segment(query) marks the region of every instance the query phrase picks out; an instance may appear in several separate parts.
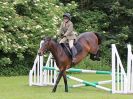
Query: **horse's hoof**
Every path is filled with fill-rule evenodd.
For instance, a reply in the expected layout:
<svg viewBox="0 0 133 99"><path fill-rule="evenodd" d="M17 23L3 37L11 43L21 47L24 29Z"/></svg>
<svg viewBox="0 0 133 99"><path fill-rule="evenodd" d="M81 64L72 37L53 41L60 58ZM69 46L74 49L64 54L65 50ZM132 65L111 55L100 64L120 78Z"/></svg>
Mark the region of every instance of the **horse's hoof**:
<svg viewBox="0 0 133 99"><path fill-rule="evenodd" d="M100 58L99 57L95 57L95 60L100 61Z"/></svg>
<svg viewBox="0 0 133 99"><path fill-rule="evenodd" d="M97 58L97 61L100 61L100 58Z"/></svg>
<svg viewBox="0 0 133 99"><path fill-rule="evenodd" d="M55 93L56 91L57 90L52 90L52 93Z"/></svg>
<svg viewBox="0 0 133 99"><path fill-rule="evenodd" d="M52 91L52 93L55 93L55 91Z"/></svg>
<svg viewBox="0 0 133 99"><path fill-rule="evenodd" d="M68 90L65 90L65 92L68 92Z"/></svg>

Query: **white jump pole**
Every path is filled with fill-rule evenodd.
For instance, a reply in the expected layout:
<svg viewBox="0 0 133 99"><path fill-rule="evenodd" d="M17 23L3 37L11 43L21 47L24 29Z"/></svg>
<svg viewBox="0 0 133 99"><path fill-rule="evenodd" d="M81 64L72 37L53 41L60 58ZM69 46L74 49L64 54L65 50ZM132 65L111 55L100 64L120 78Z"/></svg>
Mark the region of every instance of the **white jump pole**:
<svg viewBox="0 0 133 99"><path fill-rule="evenodd" d="M106 81L90 82L96 84L96 85L111 84L112 83L112 80L106 80ZM82 84L82 83L81 84L76 84L76 85L69 86L73 88L76 88L77 87L89 86L85 84ZM90 85L89 85L90 86Z"/></svg>
<svg viewBox="0 0 133 99"><path fill-rule="evenodd" d="M95 84L87 81L82 80L78 78L68 75L67 74L67 78L74 80L87 85L98 88L99 89L101 89L107 91L112 92L112 90L108 88L98 85Z"/></svg>

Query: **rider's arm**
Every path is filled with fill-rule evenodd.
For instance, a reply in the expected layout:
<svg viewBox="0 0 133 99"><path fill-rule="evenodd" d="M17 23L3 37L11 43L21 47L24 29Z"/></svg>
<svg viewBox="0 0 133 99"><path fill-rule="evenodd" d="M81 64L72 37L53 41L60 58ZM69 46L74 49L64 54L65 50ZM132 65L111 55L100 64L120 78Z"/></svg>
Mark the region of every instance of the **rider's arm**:
<svg viewBox="0 0 133 99"><path fill-rule="evenodd" d="M64 35L65 36L71 35L71 34L73 31L73 24L72 21L69 25L68 29Z"/></svg>
<svg viewBox="0 0 133 99"><path fill-rule="evenodd" d="M59 32L58 35L64 34L63 33L63 21L60 26Z"/></svg>

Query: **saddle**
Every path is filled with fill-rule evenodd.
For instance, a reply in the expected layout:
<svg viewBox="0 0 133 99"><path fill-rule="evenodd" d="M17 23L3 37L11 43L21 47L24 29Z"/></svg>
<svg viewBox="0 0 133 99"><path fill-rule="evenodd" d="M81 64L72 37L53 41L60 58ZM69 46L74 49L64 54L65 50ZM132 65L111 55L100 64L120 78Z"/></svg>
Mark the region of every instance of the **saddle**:
<svg viewBox="0 0 133 99"><path fill-rule="evenodd" d="M60 44L64 50L66 54L67 55L72 58L72 53L68 43L62 43ZM82 51L82 48L80 44L76 42L75 42L72 49L73 49L75 56Z"/></svg>
<svg viewBox="0 0 133 99"><path fill-rule="evenodd" d="M61 45L65 52L68 57L72 58L72 53L68 43L62 43L59 45ZM76 44L75 42L73 47L74 48L72 48L74 52L73 51L74 55L75 56L79 54L77 53L79 53L83 50L81 45L80 44L76 42ZM94 60L100 61L100 57L99 59L100 55L100 50L97 50L99 51L95 54L90 53L90 59L94 61L96 61Z"/></svg>

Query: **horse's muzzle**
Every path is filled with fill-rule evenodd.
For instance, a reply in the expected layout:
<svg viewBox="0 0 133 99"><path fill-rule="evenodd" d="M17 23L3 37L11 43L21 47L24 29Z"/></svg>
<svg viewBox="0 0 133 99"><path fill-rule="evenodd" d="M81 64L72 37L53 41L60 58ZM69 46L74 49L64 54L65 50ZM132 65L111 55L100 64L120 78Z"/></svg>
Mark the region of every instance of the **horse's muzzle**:
<svg viewBox="0 0 133 99"><path fill-rule="evenodd" d="M41 52L38 52L38 55L41 56L42 56Z"/></svg>
<svg viewBox="0 0 133 99"><path fill-rule="evenodd" d="M38 55L41 56L43 55L43 51L42 53L41 49L38 50Z"/></svg>
<svg viewBox="0 0 133 99"><path fill-rule="evenodd" d="M47 52L49 50L45 49L46 50L39 49L38 51L38 55L41 56Z"/></svg>

